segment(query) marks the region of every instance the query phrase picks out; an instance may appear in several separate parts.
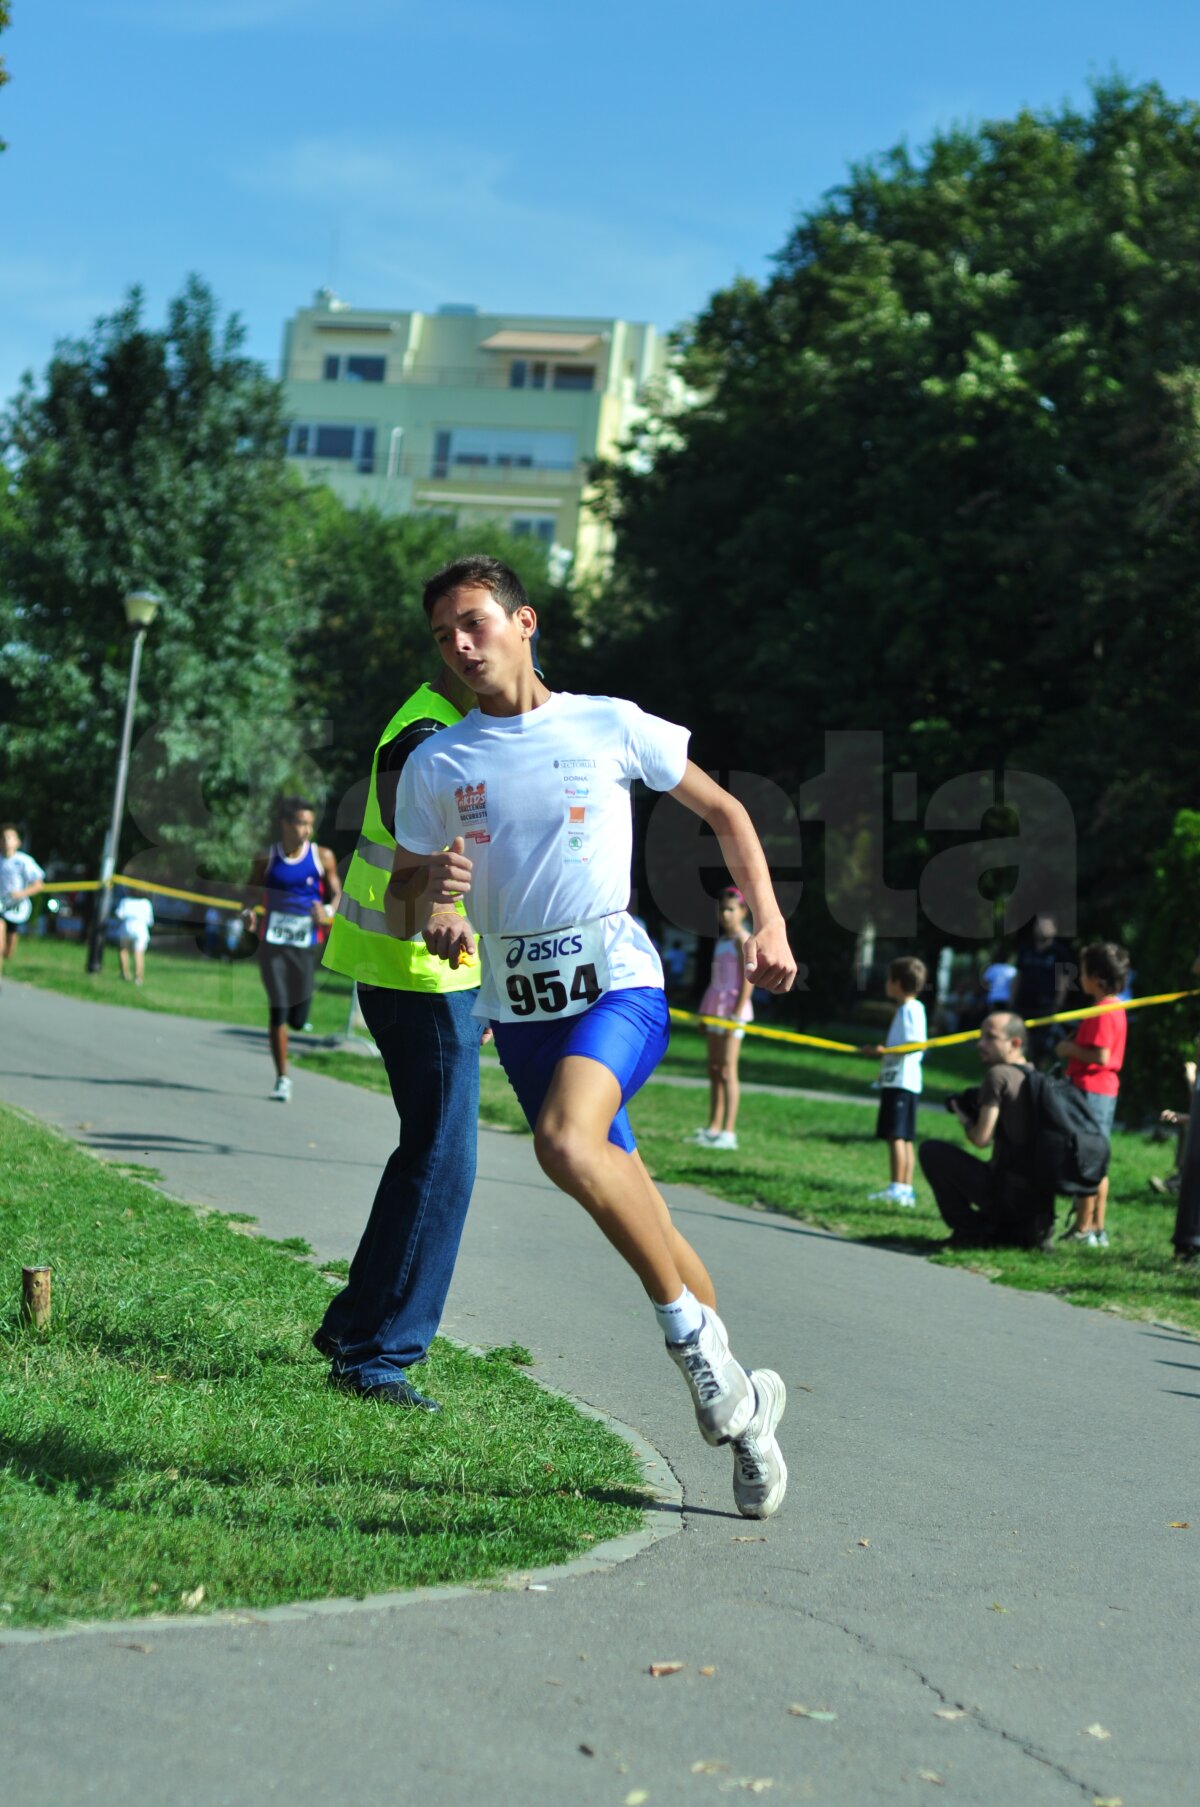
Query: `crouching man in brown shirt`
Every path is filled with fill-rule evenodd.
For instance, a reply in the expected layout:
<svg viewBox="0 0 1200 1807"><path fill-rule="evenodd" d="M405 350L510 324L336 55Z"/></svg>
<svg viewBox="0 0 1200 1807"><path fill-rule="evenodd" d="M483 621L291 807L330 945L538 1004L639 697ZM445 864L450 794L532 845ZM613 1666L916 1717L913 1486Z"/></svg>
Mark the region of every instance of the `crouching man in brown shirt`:
<svg viewBox="0 0 1200 1807"><path fill-rule="evenodd" d="M1039 1247L1049 1242L1054 1227L1054 1198L1034 1186L1034 1112L1025 1081L1033 1069L1025 1059L1027 1033L1024 1021L1014 1013L995 1012L985 1019L980 1030L979 1055L986 1072L978 1090L958 1095L947 1102L974 1148L992 1150L990 1161L980 1161L960 1147L941 1140L924 1140L919 1147L919 1161L942 1217L951 1231L946 1247L1014 1246Z"/></svg>

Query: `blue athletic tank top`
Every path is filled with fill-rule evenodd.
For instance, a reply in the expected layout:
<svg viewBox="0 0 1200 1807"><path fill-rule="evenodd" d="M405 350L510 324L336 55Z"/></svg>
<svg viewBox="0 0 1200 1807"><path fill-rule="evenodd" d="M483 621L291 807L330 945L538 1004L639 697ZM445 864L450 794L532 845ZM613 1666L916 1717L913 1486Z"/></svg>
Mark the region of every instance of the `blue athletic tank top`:
<svg viewBox="0 0 1200 1807"><path fill-rule="evenodd" d="M279 844L271 847L265 875L267 910L309 916L313 903L321 901L323 874L322 868L311 843L293 860L286 859Z"/></svg>

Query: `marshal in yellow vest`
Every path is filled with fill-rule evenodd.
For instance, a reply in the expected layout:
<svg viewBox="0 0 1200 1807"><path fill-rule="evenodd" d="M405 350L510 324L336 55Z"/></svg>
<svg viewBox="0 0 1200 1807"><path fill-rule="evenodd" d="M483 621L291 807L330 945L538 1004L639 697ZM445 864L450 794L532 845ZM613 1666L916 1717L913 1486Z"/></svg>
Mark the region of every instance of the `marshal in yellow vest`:
<svg viewBox="0 0 1200 1807"><path fill-rule="evenodd" d="M430 955L420 934L406 941L389 934L384 915L384 895L391 873L396 841L380 817L376 789L380 751L408 726L419 720L433 720L448 726L460 721L463 714L429 685L424 683L406 702L386 726L375 751L360 839L350 864L323 957L323 964L362 983L399 990L437 993L469 989L479 986L479 966L452 970L447 963Z"/></svg>

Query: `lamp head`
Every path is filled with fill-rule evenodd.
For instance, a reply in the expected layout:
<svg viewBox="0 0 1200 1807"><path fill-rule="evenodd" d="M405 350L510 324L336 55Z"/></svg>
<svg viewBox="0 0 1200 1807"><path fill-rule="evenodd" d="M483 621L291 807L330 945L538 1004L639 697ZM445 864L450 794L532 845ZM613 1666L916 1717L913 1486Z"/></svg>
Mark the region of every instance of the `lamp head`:
<svg viewBox="0 0 1200 1807"><path fill-rule="evenodd" d="M124 599L124 606L128 625L136 627L148 627L154 620L163 599L158 593L150 589L139 589L127 594Z"/></svg>

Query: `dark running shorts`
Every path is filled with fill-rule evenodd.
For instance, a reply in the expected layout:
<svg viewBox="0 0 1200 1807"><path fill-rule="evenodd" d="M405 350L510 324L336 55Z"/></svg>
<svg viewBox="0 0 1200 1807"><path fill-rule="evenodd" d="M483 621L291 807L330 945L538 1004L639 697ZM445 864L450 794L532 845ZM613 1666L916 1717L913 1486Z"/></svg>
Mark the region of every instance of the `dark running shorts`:
<svg viewBox="0 0 1200 1807"><path fill-rule="evenodd" d="M286 1023L294 1029L302 1029L307 1020L315 985L315 972L320 949L317 945L304 949L275 946L262 943L259 955L260 972L270 1008L270 1022L276 1026Z"/></svg>
<svg viewBox="0 0 1200 1807"><path fill-rule="evenodd" d="M877 1122L875 1134L877 1139L907 1141L914 1141L916 1121L917 1094L903 1088L889 1086L881 1089Z"/></svg>

